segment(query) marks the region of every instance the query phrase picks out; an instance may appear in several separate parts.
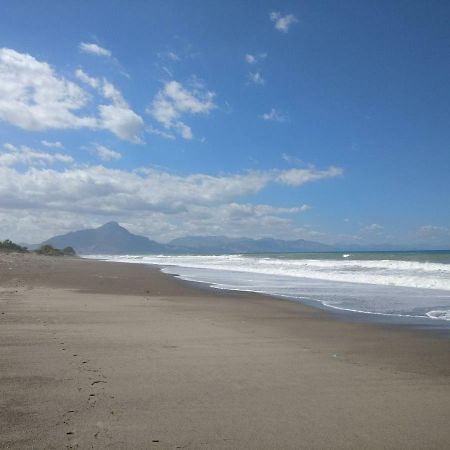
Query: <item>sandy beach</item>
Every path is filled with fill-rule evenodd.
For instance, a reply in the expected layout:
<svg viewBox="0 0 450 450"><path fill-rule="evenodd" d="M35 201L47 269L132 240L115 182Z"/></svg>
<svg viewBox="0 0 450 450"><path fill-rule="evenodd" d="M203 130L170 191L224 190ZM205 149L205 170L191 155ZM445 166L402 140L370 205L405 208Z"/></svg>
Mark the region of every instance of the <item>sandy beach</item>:
<svg viewBox="0 0 450 450"><path fill-rule="evenodd" d="M212 291L179 280L152 267L68 258L41 257L34 255L1 255L0 260L0 447L18 449L104 448L129 449L447 449L450 438L450 339L422 331L339 320L324 311L286 301L249 293Z"/></svg>

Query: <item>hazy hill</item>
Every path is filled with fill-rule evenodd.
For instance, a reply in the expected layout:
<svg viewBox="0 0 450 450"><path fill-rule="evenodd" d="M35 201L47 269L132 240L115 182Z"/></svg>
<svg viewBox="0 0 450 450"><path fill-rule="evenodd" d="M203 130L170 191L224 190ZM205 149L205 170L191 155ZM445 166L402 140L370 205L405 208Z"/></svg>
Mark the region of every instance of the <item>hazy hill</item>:
<svg viewBox="0 0 450 450"><path fill-rule="evenodd" d="M151 240L143 236L133 234L116 222L109 222L98 228L82 230L68 233L63 235L56 236L42 243L48 244L58 248L63 248L69 246L73 247L77 253L86 254L128 254L151 253L160 253L166 251L166 246Z"/></svg>

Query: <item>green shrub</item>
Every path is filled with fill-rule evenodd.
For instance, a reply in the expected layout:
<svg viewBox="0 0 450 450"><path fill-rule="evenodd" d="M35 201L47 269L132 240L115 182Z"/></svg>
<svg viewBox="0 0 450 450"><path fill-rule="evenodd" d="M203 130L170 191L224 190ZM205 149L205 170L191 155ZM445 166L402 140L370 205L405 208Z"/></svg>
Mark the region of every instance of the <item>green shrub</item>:
<svg viewBox="0 0 450 450"><path fill-rule="evenodd" d="M63 256L64 254L62 250L54 248L53 246L49 245L43 245L37 250L35 250L35 253L42 255L53 256Z"/></svg>
<svg viewBox="0 0 450 450"><path fill-rule="evenodd" d="M69 246L67 247L65 247L62 251L65 256L76 256L76 253L73 247Z"/></svg>
<svg viewBox="0 0 450 450"><path fill-rule="evenodd" d="M11 240L7 239L3 241L0 241L0 252L15 252L24 253L28 252L27 248L14 243Z"/></svg>
<svg viewBox="0 0 450 450"><path fill-rule="evenodd" d="M73 248L69 246L64 248L63 250L55 248L53 246L46 244L47 245L43 245L37 250L35 250L35 253L42 255L51 256L76 256L76 252Z"/></svg>

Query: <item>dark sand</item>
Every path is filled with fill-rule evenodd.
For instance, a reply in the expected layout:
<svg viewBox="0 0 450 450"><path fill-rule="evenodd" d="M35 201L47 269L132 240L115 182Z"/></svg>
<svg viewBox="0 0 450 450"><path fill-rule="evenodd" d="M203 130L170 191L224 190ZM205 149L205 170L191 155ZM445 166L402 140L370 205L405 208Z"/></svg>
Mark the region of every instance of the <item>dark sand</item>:
<svg viewBox="0 0 450 450"><path fill-rule="evenodd" d="M447 449L450 444L450 338L424 332L337 320L325 312L290 302L252 294L217 292L198 288L146 266L28 255L1 255L0 263L0 448L29 449L98 448L131 449Z"/></svg>

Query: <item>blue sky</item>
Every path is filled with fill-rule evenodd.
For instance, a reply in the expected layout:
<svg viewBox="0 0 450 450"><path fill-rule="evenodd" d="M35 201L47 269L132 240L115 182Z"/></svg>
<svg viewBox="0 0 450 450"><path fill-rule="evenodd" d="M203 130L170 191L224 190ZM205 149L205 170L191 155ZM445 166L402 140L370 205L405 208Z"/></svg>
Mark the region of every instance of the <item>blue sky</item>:
<svg viewBox="0 0 450 450"><path fill-rule="evenodd" d="M99 225L113 218L134 231L162 241L185 234L218 234L312 239L324 242L382 243L388 242L427 246L450 246L449 107L449 3L441 1L345 1L252 1L119 1L41 1L3 1L0 6L0 235L32 243L72 229Z"/></svg>

